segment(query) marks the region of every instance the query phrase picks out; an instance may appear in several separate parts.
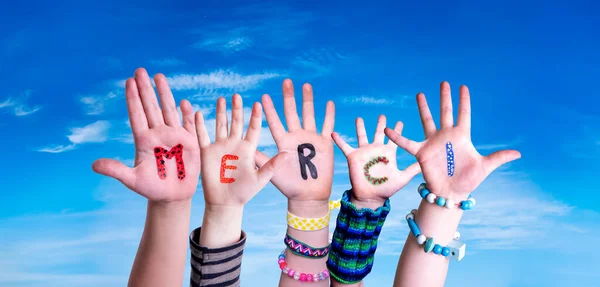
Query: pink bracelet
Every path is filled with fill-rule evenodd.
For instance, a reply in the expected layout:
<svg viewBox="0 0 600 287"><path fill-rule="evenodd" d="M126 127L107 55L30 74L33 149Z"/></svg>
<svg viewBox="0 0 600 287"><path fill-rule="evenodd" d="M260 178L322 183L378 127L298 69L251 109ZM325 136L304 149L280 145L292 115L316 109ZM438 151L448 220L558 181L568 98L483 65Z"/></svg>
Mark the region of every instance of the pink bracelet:
<svg viewBox="0 0 600 287"><path fill-rule="evenodd" d="M295 280L298 280L302 282L317 282L322 281L328 279L330 275L327 269L321 272L313 274L309 273L300 273L291 268L287 267L287 263L285 259L285 251L284 249L278 258L278 262L279 266L283 273L287 275Z"/></svg>

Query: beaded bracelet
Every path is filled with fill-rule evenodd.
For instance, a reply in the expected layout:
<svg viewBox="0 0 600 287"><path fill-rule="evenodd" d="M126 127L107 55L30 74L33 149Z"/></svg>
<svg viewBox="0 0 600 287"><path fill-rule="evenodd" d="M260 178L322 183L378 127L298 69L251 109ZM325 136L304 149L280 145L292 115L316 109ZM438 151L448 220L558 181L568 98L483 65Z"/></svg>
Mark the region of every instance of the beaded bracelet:
<svg viewBox="0 0 600 287"><path fill-rule="evenodd" d="M286 260L285 250L284 249L278 257L278 263L282 273L287 275L295 280L303 282L317 282L322 281L328 279L330 275L328 269L321 272L313 274L309 273L300 273L295 270L288 267Z"/></svg>
<svg viewBox="0 0 600 287"><path fill-rule="evenodd" d="M287 233L284 239L284 242L291 252L295 254L303 257L312 258L323 258L327 256L329 252L330 245L322 248L315 248L300 241L292 237Z"/></svg>
<svg viewBox="0 0 600 287"><path fill-rule="evenodd" d="M466 244L459 242L460 234L457 230L455 233L452 242L446 246L442 246L435 243L433 237L426 238L426 236L422 234L418 226L414 220L414 216L417 210L413 209L410 213L406 215L406 219L410 230L412 234L416 239L418 244L423 246L424 252L427 253L433 251L434 254L441 255L445 257L459 261L464 257L466 249Z"/></svg>
<svg viewBox="0 0 600 287"><path fill-rule="evenodd" d="M462 201L459 203L455 204L453 200L449 198L447 199L443 197L438 196L429 191L427 187L426 183L421 183L418 188L418 192L422 198L431 203L435 203L439 206L444 207L451 209L455 207L460 208L463 210L469 210L476 205L476 201L470 194L467 200Z"/></svg>

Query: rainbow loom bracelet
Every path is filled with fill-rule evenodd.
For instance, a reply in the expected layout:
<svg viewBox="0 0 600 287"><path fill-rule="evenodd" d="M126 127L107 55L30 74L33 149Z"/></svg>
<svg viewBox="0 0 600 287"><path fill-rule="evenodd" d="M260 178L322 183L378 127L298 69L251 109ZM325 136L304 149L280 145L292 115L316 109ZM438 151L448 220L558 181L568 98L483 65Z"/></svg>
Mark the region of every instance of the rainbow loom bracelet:
<svg viewBox="0 0 600 287"><path fill-rule="evenodd" d="M421 183L418 188L418 192L422 198L431 203L436 203L438 206L445 207L451 210L454 206L463 210L469 210L476 205L476 201L470 194L467 200L462 201L459 203L455 204L453 200L449 198L440 197L434 194L428 190L426 183Z"/></svg>
<svg viewBox="0 0 600 287"><path fill-rule="evenodd" d="M460 234L458 231L455 232L454 237L450 244L446 246L442 246L434 242L434 238L432 237L427 238L425 235L421 234L420 230L418 226L414 220L414 216L417 211L415 208L410 213L406 215L406 219L410 230L412 234L416 239L418 244L422 245L425 253L433 252L435 254L444 256L454 260L459 261L464 257L466 250L466 244L459 242Z"/></svg>
<svg viewBox="0 0 600 287"><path fill-rule="evenodd" d="M322 281L328 279L330 275L327 269L321 272L313 274L309 273L300 273L295 270L288 267L285 258L286 258L284 249L278 257L278 264L283 274L287 275L295 280L303 282L317 282Z"/></svg>
<svg viewBox="0 0 600 287"><path fill-rule="evenodd" d="M284 242L291 252L295 254L303 257L312 258L323 258L327 256L329 252L330 245L322 248L315 248L302 242L295 239L288 234L287 233L284 239Z"/></svg>

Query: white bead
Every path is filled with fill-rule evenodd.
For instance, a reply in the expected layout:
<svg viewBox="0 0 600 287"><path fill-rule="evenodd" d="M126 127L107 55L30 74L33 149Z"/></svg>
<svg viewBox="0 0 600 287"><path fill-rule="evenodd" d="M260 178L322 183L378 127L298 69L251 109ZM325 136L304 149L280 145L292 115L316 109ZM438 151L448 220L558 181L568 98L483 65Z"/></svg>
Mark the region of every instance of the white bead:
<svg viewBox="0 0 600 287"><path fill-rule="evenodd" d="M416 214L417 210L418 209L412 209L410 213L414 215Z"/></svg>
<svg viewBox="0 0 600 287"><path fill-rule="evenodd" d="M297 272L298 273L295 273L293 278L295 279L293 280L299 280L300 276L301 275Z"/></svg>
<svg viewBox="0 0 600 287"><path fill-rule="evenodd" d="M472 206L475 206L476 202L477 201L473 198L469 198L468 200L472 202Z"/></svg>
<svg viewBox="0 0 600 287"><path fill-rule="evenodd" d="M426 200L430 203L434 203L436 199L436 195L432 193L430 193L426 196Z"/></svg>
<svg viewBox="0 0 600 287"><path fill-rule="evenodd" d="M410 219L414 220L414 215L411 213L410 213L406 215L406 220L409 220Z"/></svg>
<svg viewBox="0 0 600 287"><path fill-rule="evenodd" d="M423 245L426 240L426 237L424 235L420 234L421 235L418 235L416 239L417 239L417 243L420 245Z"/></svg>
<svg viewBox="0 0 600 287"><path fill-rule="evenodd" d="M460 232L458 231L457 230L454 234L454 235L453 239L456 240L460 239Z"/></svg>
<svg viewBox="0 0 600 287"><path fill-rule="evenodd" d="M451 199L447 199L445 204L446 208L450 209L454 208L454 204L455 204L453 200Z"/></svg>
<svg viewBox="0 0 600 287"><path fill-rule="evenodd" d="M451 252L448 258L454 260L459 261L465 256L466 250L466 244L453 240L447 246L450 250Z"/></svg>

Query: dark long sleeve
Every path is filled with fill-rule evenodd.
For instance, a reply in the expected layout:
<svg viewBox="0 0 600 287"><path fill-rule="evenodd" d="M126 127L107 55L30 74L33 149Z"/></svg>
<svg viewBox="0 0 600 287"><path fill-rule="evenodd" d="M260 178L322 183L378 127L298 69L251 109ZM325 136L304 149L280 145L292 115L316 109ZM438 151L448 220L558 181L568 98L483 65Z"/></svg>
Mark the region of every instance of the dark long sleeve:
<svg viewBox="0 0 600 287"><path fill-rule="evenodd" d="M213 249L207 248L199 245L199 241L201 228L197 228L190 234L191 264L190 286L195 287L199 286L206 287L221 287L240 286L240 278L242 257L246 239L246 234L242 231L240 237L240 241L230 246Z"/></svg>

